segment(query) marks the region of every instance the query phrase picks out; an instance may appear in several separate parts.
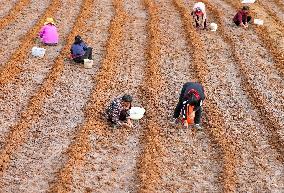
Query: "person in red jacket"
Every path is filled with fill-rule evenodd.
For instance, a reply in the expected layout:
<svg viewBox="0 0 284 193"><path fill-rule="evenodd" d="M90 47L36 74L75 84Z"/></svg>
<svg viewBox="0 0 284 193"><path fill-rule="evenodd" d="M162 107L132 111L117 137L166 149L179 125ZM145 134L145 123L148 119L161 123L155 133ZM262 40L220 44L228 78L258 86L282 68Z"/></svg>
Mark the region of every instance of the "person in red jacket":
<svg viewBox="0 0 284 193"><path fill-rule="evenodd" d="M249 16L249 6L243 6L242 10L238 11L234 18L233 19L234 23L238 26L240 26L244 28L247 28L248 27L248 23L253 19L251 18L253 17Z"/></svg>

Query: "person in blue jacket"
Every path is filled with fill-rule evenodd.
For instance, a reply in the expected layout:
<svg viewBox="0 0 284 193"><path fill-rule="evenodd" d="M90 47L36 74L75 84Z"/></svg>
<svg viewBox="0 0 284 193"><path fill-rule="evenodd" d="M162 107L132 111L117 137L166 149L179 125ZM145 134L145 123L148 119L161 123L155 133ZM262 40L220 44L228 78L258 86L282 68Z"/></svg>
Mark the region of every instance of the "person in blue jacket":
<svg viewBox="0 0 284 193"><path fill-rule="evenodd" d="M184 84L180 95L179 100L174 112L174 117L176 123L178 118L182 114L182 118L186 120L188 118L185 116L191 116L191 118L194 118L194 122L195 126L197 129L201 129L200 122L201 122L202 112L202 104L205 99L205 95L203 86L199 83L193 82L188 82ZM186 111L188 105L194 106L193 113L190 115L187 114ZM184 126L188 127L188 125L186 121L185 120L184 125Z"/></svg>
<svg viewBox="0 0 284 193"><path fill-rule="evenodd" d="M81 36L77 35L75 38L75 40L71 47L70 52L71 50L71 56L73 60L77 63L84 63L84 59L88 59L92 60L92 48L87 46L82 39Z"/></svg>

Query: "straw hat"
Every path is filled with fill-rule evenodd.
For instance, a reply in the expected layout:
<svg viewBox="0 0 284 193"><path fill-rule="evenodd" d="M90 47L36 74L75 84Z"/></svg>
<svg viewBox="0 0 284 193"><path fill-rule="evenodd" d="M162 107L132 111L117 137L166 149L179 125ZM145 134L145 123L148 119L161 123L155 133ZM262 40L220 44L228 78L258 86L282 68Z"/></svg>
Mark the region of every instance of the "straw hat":
<svg viewBox="0 0 284 193"><path fill-rule="evenodd" d="M216 23L210 23L209 27L211 30L212 31L216 31L218 27Z"/></svg>
<svg viewBox="0 0 284 193"><path fill-rule="evenodd" d="M55 25L54 19L52 18L46 18L46 22L43 24L46 25L50 23L54 25Z"/></svg>

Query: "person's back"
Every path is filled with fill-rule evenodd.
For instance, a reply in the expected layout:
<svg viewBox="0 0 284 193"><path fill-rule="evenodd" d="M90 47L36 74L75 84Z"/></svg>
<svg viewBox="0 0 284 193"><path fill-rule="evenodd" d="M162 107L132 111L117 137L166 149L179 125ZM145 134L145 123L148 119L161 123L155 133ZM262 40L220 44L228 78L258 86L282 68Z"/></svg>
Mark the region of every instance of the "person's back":
<svg viewBox="0 0 284 193"><path fill-rule="evenodd" d="M85 54L86 46L83 42L79 43L73 43L71 47L71 49L72 57L77 58L75 57L83 56Z"/></svg>
<svg viewBox="0 0 284 193"><path fill-rule="evenodd" d="M193 89L197 91L200 96L200 100L204 100L205 98L204 89L202 85L200 83L196 82L189 82L185 84L184 85L184 95L188 93L189 90Z"/></svg>
<svg viewBox="0 0 284 193"><path fill-rule="evenodd" d="M174 112L173 118L177 120L174 121L176 122L181 113L182 115L183 120L187 120L189 115L191 120L194 113L194 119L195 127L200 128L200 125L202 113L202 107L203 102L205 99L205 95L203 86L199 83L195 82L188 82L183 85L180 95L179 100ZM189 106L193 106L193 111L191 115L187 114L188 108ZM185 122L186 126L188 126L186 121Z"/></svg>
<svg viewBox="0 0 284 193"><path fill-rule="evenodd" d="M82 39L81 36L77 35L75 38L75 40L70 49L72 58L76 63L84 63L84 59L87 59L92 60L92 48L87 46Z"/></svg>
<svg viewBox="0 0 284 193"><path fill-rule="evenodd" d="M57 44L58 42L59 37L56 26L51 24L46 24L48 25L44 25L41 30L40 34L41 40L42 38L43 43L48 44Z"/></svg>

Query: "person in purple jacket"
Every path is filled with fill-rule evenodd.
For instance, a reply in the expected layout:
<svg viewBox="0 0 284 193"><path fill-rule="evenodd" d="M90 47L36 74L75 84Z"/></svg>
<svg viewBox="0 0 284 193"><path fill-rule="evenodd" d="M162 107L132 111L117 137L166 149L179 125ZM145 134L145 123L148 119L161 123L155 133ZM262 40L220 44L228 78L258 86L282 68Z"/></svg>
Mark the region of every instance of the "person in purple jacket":
<svg viewBox="0 0 284 193"><path fill-rule="evenodd" d="M233 17L233 22L238 26L240 26L244 28L247 28L248 27L248 23L253 19L251 18L253 17L249 16L249 6L243 6L242 10L238 11L234 18Z"/></svg>
<svg viewBox="0 0 284 193"><path fill-rule="evenodd" d="M45 24L44 22L44 26L41 29L39 33L39 36L41 40L45 45L49 45L53 46L58 44L59 35L58 34L57 29L54 22L53 18L47 18Z"/></svg>
<svg viewBox="0 0 284 193"><path fill-rule="evenodd" d="M84 63L84 59L87 59L92 60L92 48L87 46L82 39L81 36L77 35L75 38L75 40L70 49L72 58L76 63Z"/></svg>

